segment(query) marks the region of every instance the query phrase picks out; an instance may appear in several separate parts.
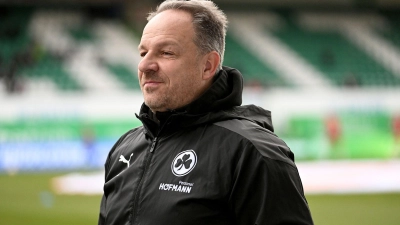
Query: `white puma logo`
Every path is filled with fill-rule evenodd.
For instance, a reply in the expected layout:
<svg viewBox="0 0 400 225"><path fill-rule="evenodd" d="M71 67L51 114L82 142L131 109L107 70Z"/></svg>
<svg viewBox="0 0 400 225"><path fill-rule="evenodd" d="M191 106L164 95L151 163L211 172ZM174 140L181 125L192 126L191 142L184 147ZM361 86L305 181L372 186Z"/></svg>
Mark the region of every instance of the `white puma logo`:
<svg viewBox="0 0 400 225"><path fill-rule="evenodd" d="M127 159L122 155L120 157L119 161L122 161L123 163L127 163L127 168L129 168L130 164L131 156L132 158L133 154L132 152L129 158L129 160L125 160Z"/></svg>

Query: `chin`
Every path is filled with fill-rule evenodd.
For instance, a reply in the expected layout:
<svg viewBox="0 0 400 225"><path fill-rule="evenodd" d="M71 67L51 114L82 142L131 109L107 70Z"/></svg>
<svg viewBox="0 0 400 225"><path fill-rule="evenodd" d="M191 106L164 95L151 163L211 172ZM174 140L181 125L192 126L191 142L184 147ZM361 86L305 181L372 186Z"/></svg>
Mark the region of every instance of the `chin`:
<svg viewBox="0 0 400 225"><path fill-rule="evenodd" d="M151 109L153 110L151 111L159 111L161 104L158 103L154 101L149 100L151 101L145 101L145 104Z"/></svg>

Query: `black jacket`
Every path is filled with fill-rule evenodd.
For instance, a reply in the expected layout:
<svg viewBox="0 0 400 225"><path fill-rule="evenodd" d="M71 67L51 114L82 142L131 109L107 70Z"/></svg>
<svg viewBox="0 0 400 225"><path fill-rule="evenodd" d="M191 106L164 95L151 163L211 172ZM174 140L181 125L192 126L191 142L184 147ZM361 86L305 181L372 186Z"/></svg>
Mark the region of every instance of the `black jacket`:
<svg viewBox="0 0 400 225"><path fill-rule="evenodd" d="M294 156L286 144L273 133L270 112L253 105L241 106L242 84L242 76L237 70L225 67L217 75L211 88L197 100L181 109L154 115L144 103L138 117L144 125L125 133L110 150L105 166L105 176L104 193L101 204L99 224L125 225L129 224L152 225L217 225L238 224L245 225L260 224L313 224L310 212L304 194L298 171L294 163Z"/></svg>

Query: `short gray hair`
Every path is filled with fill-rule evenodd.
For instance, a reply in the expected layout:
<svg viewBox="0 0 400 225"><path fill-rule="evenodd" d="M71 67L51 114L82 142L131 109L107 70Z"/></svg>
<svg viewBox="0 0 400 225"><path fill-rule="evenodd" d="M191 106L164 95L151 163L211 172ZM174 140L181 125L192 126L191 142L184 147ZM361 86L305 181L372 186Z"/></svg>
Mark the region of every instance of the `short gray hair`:
<svg viewBox="0 0 400 225"><path fill-rule="evenodd" d="M218 52L221 58L218 70L222 69L222 64L224 56L225 46L225 39L228 21L225 13L216 6L212 1L204 0L192 0L188 1L182 0L166 0L160 4L154 12L149 13L147 20L149 21L158 14L164 11L173 9L178 10L182 10L191 14L193 18L193 22L195 33L195 38L194 42L199 49L199 53L203 55L209 52L214 51Z"/></svg>

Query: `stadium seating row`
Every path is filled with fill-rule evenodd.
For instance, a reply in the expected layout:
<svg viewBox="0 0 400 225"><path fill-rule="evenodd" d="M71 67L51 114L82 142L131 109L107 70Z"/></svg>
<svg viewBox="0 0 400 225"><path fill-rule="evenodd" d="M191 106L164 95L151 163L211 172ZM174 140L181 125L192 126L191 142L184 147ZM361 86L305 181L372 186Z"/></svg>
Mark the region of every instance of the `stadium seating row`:
<svg viewBox="0 0 400 225"><path fill-rule="evenodd" d="M241 20L234 18L242 18L234 13L227 13L232 19L226 42L225 65L237 68L244 74L246 85L268 88L275 87L304 87L317 86L321 88L359 87L366 88L371 87L396 88L400 87L400 67L396 62L400 61L400 17L395 14L365 15L359 16L356 11L352 15L330 14L264 12L258 15L251 13L245 13ZM0 59L2 80L6 90L11 91L23 90L23 81L27 83L42 79L52 82L57 90L64 91L116 90L120 89L135 90L139 88L136 74L139 57L137 51L138 38L121 19L88 18L83 10L54 10L35 8L23 8L9 7L0 20ZM380 27L370 23L363 22L365 18L378 18L385 25Z"/></svg>

